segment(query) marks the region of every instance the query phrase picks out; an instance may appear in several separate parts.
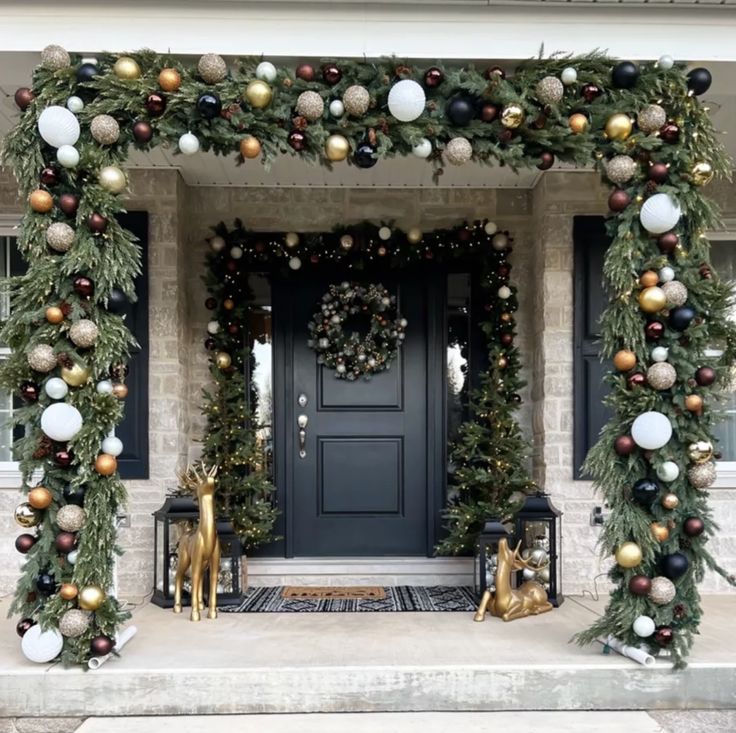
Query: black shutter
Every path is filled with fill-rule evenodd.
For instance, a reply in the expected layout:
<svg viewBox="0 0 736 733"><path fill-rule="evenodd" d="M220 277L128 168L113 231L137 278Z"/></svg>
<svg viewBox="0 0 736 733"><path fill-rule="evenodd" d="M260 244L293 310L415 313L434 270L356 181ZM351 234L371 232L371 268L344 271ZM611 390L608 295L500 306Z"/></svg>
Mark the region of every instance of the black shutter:
<svg viewBox="0 0 736 733"><path fill-rule="evenodd" d="M141 348L130 360L130 373L126 381L129 388L129 394L125 401L125 418L116 430L116 435L123 441L124 450L118 461L119 472L122 479L149 479L149 445L148 392L149 371L148 298L148 213L139 211L120 213L118 217L120 224L135 235L142 250L142 273L136 280L137 301L128 305L125 312L126 323Z"/></svg>
<svg viewBox="0 0 736 733"><path fill-rule="evenodd" d="M574 393L574 479L588 478L581 473L580 468L588 451L596 441L601 429L610 417L610 411L603 404L603 399L609 390L601 381L609 368L608 364L600 362L598 354L598 321L607 303L607 295L603 287L603 265L605 253L610 241L605 229L604 217L580 216L574 219L573 239L574 243L574 365L573 369Z"/></svg>

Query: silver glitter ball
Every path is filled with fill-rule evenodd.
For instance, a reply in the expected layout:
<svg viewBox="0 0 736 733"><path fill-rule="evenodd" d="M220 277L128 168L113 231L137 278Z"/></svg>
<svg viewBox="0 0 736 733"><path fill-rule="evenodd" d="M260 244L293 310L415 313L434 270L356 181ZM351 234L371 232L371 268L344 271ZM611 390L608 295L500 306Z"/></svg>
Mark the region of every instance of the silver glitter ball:
<svg viewBox="0 0 736 733"><path fill-rule="evenodd" d="M606 172L609 179L614 183L618 185L623 185L632 179L636 173L638 169L637 163L629 156L625 155L616 155L606 164Z"/></svg>
<svg viewBox="0 0 736 733"><path fill-rule="evenodd" d="M69 67L71 63L70 57L67 51L59 45L52 44L45 47L41 53L41 62L44 67L50 70L55 71L64 68Z"/></svg>
<svg viewBox="0 0 736 733"><path fill-rule="evenodd" d="M667 116L666 111L659 105L655 104L651 104L644 107L637 115L637 125L642 132L647 133L655 132L663 127L667 120Z"/></svg>
<svg viewBox="0 0 736 733"><path fill-rule="evenodd" d="M324 102L320 94L314 91L306 91L301 93L297 99L296 108L296 112L312 123L322 117L324 110Z"/></svg>
<svg viewBox="0 0 736 733"><path fill-rule="evenodd" d="M717 474L715 462L709 461L709 462L698 464L691 467L687 473L688 479L694 488L701 489L706 489L714 484Z"/></svg>
<svg viewBox="0 0 736 733"><path fill-rule="evenodd" d="M86 519L86 513L84 509L74 504L68 504L59 509L56 516L56 523L60 530L68 532L78 532L82 527Z"/></svg>
<svg viewBox="0 0 736 733"><path fill-rule="evenodd" d="M649 367L646 375L648 384L655 389L660 390L665 390L670 388L675 384L677 377L675 368L669 362L657 362Z"/></svg>
<svg viewBox="0 0 736 733"><path fill-rule="evenodd" d="M109 145L115 143L119 139L120 131L119 124L112 116L105 114L101 114L95 116L92 120L90 126L90 130L93 137L97 142L103 145Z"/></svg>
<svg viewBox="0 0 736 733"><path fill-rule="evenodd" d="M561 80L553 76L547 76L538 82L536 89L536 96L541 103L547 105L557 104L562 100L564 93L564 86Z"/></svg>
<svg viewBox="0 0 736 733"><path fill-rule="evenodd" d="M72 325L69 332L69 336L72 342L77 346L81 348L91 348L95 343L99 334L99 330L96 324L92 321L88 319L81 319Z"/></svg>
<svg viewBox="0 0 736 733"><path fill-rule="evenodd" d="M49 372L57 367L57 357L52 347L46 344L37 344L31 348L27 355L27 360L30 367L35 371L44 373Z"/></svg>
<svg viewBox="0 0 736 733"><path fill-rule="evenodd" d="M671 602L674 598L676 594L676 588L673 582L664 576L657 576L652 579L651 588L648 594L648 599L657 605L665 605Z"/></svg>
<svg viewBox="0 0 736 733"><path fill-rule="evenodd" d="M361 117L367 112L370 104L370 95L367 89L360 85L352 85L346 89L342 99L345 111L350 115L354 117Z"/></svg>
<svg viewBox="0 0 736 733"><path fill-rule="evenodd" d="M198 71L200 76L206 83L213 84L220 82L226 77L228 69L226 63L222 57L216 54L209 53L202 56L198 63Z"/></svg>
<svg viewBox="0 0 736 733"><path fill-rule="evenodd" d="M676 307L683 306L686 302L688 298L688 291L686 286L680 281L672 280L674 281L665 282L661 287L665 294L667 301L667 307L671 308Z"/></svg>
<svg viewBox="0 0 736 733"><path fill-rule="evenodd" d="M90 614L84 611L77 609L70 609L63 614L59 622L59 631L63 636L74 638L81 636L90 627Z"/></svg>
<svg viewBox="0 0 736 733"><path fill-rule="evenodd" d="M447 144L444 153L445 158L448 163L458 166L468 162L472 157L473 150L470 142L465 137L454 137Z"/></svg>
<svg viewBox="0 0 736 733"><path fill-rule="evenodd" d="M66 252L72 247L75 237L75 231L71 226L63 222L55 222L50 225L46 231L46 241L49 247L55 251L62 253Z"/></svg>

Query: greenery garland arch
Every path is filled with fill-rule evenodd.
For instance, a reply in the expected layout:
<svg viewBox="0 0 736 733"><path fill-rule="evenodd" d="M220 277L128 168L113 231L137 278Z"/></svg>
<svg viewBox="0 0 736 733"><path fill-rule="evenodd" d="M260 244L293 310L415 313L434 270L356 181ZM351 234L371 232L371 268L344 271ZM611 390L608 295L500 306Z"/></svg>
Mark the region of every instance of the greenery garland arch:
<svg viewBox="0 0 736 733"><path fill-rule="evenodd" d="M120 378L133 341L115 307L124 294L131 298L140 255L130 234L115 223L127 182L122 167L130 146L178 145L182 152L209 150L268 162L283 151L328 166L348 157L362 168L396 155L428 156L440 176L444 163L459 165L471 158L483 163L549 168L557 160L596 167L607 182L615 184L609 230L613 238L604 269L612 301L602 320L602 356L609 358L623 348L634 353L636 374L650 363L650 337L656 330L677 376L673 386L659 391L624 373L611 376L613 416L586 465L614 511L602 534L603 551L610 554L631 540L642 552L637 567L614 566L610 575L616 587L604 616L580 641L608 632L628 643L640 643L632 624L641 615L668 629L645 638L654 649L668 648L679 665L686 657L701 614L696 584L707 566L719 569L705 546L714 531L705 491L696 488L687 472L692 460L687 447L695 440L709 442L716 413L712 382L695 376L700 367L712 368L718 385L733 361L733 332L726 319L729 289L710 268L706 231L717 224L717 212L699 188L712 174L729 175L729 165L707 114L694 95L706 91L711 77L705 69L686 71L666 57L655 63L618 62L599 54L576 58L537 59L521 65L510 78L501 70L437 64L419 66L393 59L370 61L340 60L290 69L251 58L228 67L222 59L210 54L195 63L144 51L123 57L105 54L90 64L53 45L45 49L31 86L17 91L21 120L4 141L4 153L28 202L19 247L31 266L12 291L13 312L2 333L14 353L0 371L1 384L31 400L16 419L31 426L18 448L25 489L31 487L34 470L42 470L47 491L35 499L46 508L24 507L19 519L38 524L12 609L55 629L74 603L95 610L91 623L77 636L64 636L63 659L85 661L93 647L104 650L123 616L116 600L104 592L110 586L115 545L114 516L125 495L110 454L100 454L101 442L120 419L123 406L98 383ZM73 453L62 461L39 423L50 401L39 385L45 375L68 375L74 366L78 376L63 403L78 410L83 425L68 444ZM660 311L646 313L639 307L640 276L651 268L656 274L668 262L686 289L691 318L682 332ZM666 446L651 453L635 445L623 456L613 448L617 438L628 436L634 419L646 411L663 414L674 431ZM680 502L675 509L632 502L631 485L659 470L666 457L681 469L669 486ZM77 563L54 548L67 495L84 486L84 525L75 534ZM663 560L679 555L674 599L662 604L630 590L633 576L661 577ZM657 239L641 225L640 212L656 192L676 200L681 216ZM71 339L71 326L84 319L96 325L95 342ZM80 596L68 602L57 592L60 579L69 579ZM651 523L667 524L668 538L660 542L652 533ZM721 358L706 357L706 346L725 343ZM691 517L703 525L697 535L685 530ZM662 301L649 292L645 308ZM74 121L62 112L68 105L76 112Z"/></svg>

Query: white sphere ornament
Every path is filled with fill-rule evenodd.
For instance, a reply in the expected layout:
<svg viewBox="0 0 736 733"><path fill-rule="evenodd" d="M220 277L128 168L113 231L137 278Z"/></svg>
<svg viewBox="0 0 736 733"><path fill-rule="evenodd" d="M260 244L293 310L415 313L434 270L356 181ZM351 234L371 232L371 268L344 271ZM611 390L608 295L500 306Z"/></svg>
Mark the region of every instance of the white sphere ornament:
<svg viewBox="0 0 736 733"><path fill-rule="evenodd" d="M63 637L59 631L55 629L42 630L40 624L34 624L23 636L21 642L21 649L24 655L29 661L37 663L47 663L53 661L61 652L63 647L64 641Z"/></svg>
<svg viewBox="0 0 736 733"><path fill-rule="evenodd" d="M650 636L654 633L656 626L654 621L650 616L641 615L636 618L632 626L634 632L638 637L646 638Z"/></svg>
<svg viewBox="0 0 736 733"><path fill-rule="evenodd" d="M673 68L675 62L672 56L668 55L662 55L658 60L658 66L664 70L669 70Z"/></svg>
<svg viewBox="0 0 736 733"><path fill-rule="evenodd" d="M430 140L426 138L421 138L412 148L413 155L419 158L426 159L431 155L432 151L432 144Z"/></svg>
<svg viewBox="0 0 736 733"><path fill-rule="evenodd" d="M648 411L637 416L632 424L631 433L633 439L638 446L646 450L655 450L661 448L668 443L672 435L672 424L667 416L657 411Z"/></svg>
<svg viewBox="0 0 736 733"><path fill-rule="evenodd" d="M55 403L45 408L41 416L41 428L44 434L53 440L60 442L65 442L71 440L78 434L82 427L83 423L83 418L78 409L67 403Z"/></svg>
<svg viewBox="0 0 736 733"><path fill-rule="evenodd" d="M497 232L493 237L491 241L492 248L497 251L503 251L507 249L509 242L508 236L502 232Z"/></svg>
<svg viewBox="0 0 736 733"><path fill-rule="evenodd" d="M676 226L681 216L681 210L677 202L667 194L655 194L646 200L642 206L640 213L640 221L644 229L653 234L661 234L669 231Z"/></svg>
<svg viewBox="0 0 736 733"><path fill-rule="evenodd" d="M68 110L73 113L76 114L80 112L84 109L84 101L79 97L75 95L69 97L66 104Z"/></svg>
<svg viewBox="0 0 736 733"><path fill-rule="evenodd" d="M53 147L59 148L63 145L74 145L80 137L80 125L75 115L65 107L55 105L46 108L41 113L38 120L38 130L43 140Z"/></svg>
<svg viewBox="0 0 736 733"><path fill-rule="evenodd" d="M664 283L673 281L675 278L675 272L673 268L669 266L665 266L659 270L658 274L660 281Z"/></svg>
<svg viewBox="0 0 736 733"><path fill-rule="evenodd" d="M382 226L378 231L379 238L383 241L387 241L391 238L392 234L392 230L387 226Z"/></svg>
<svg viewBox="0 0 736 733"><path fill-rule="evenodd" d="M213 321L208 322L207 327L207 332L212 335L216 335L220 330L220 326L218 322L213 320Z"/></svg>
<svg viewBox="0 0 736 733"><path fill-rule="evenodd" d="M424 111L426 103L426 98L424 90L420 84L415 81L406 79L398 82L390 89L388 97L388 105L389 111L398 121L409 122L414 120L421 116Z"/></svg>
<svg viewBox="0 0 736 733"><path fill-rule="evenodd" d="M504 285L499 288L497 292L498 297L502 299L507 299L511 296L512 292L509 287Z"/></svg>
<svg viewBox="0 0 736 733"><path fill-rule="evenodd" d="M291 269L295 271L300 269L302 265L301 259L295 256L289 259L288 265Z"/></svg>
<svg viewBox="0 0 736 733"><path fill-rule="evenodd" d="M80 159L80 155L77 149L71 145L64 145L58 148L56 156L59 164L66 168L75 168L79 163Z"/></svg>
<svg viewBox="0 0 736 733"><path fill-rule="evenodd" d="M193 133L188 132L180 135L178 142L178 146L181 153L185 155L191 155L197 153L201 147L198 139Z"/></svg>
<svg viewBox="0 0 736 733"><path fill-rule="evenodd" d="M291 249L297 247L299 243L300 239L298 233L294 232L287 232L285 236L285 243L286 247Z"/></svg>
<svg viewBox="0 0 736 733"><path fill-rule="evenodd" d="M578 75L576 70L572 67L566 67L561 74L561 80L564 85L569 86L575 84L577 80Z"/></svg>
<svg viewBox="0 0 736 733"><path fill-rule="evenodd" d="M657 477L662 481L667 482L673 482L679 477L680 471L679 466L673 461L664 461L656 470Z"/></svg>
<svg viewBox="0 0 736 733"><path fill-rule="evenodd" d="M413 244L417 244L421 242L423 237L423 231L418 227L413 227L408 230L406 237L408 241Z"/></svg>
<svg viewBox="0 0 736 733"><path fill-rule="evenodd" d="M98 180L101 186L110 193L121 193L127 185L126 177L123 171L117 166L106 166L100 169L98 176Z"/></svg>
<svg viewBox="0 0 736 733"><path fill-rule="evenodd" d="M484 230L487 235L490 236L494 235L498 230L498 226L494 221L489 221L484 225Z"/></svg>
<svg viewBox="0 0 736 733"><path fill-rule="evenodd" d="M78 556L78 550L74 549L69 553L67 554L66 559L72 566L76 563Z"/></svg>
<svg viewBox="0 0 736 733"><path fill-rule="evenodd" d="M271 83L275 81L277 77L277 71L275 65L267 61L262 61L257 65L255 74L258 79Z"/></svg>
<svg viewBox="0 0 736 733"><path fill-rule="evenodd" d="M336 118L339 118L343 116L345 112L345 108L343 103L341 99L336 99L329 103L329 109L330 115Z"/></svg>
<svg viewBox="0 0 736 733"><path fill-rule="evenodd" d="M52 377L46 381L44 388L45 392L51 399L60 400L64 398L68 393L68 386L64 380L58 377Z"/></svg>
<svg viewBox="0 0 736 733"><path fill-rule="evenodd" d="M664 362L667 360L669 353L668 347L658 346L653 348L650 355L652 360L655 362Z"/></svg>
<svg viewBox="0 0 736 733"><path fill-rule="evenodd" d="M214 252L218 253L222 251L226 245L224 238L218 235L216 235L210 239L209 243L210 247Z"/></svg>
<svg viewBox="0 0 736 733"><path fill-rule="evenodd" d="M103 453L111 455L115 457L119 456L123 451L123 443L117 436L108 436L102 441L101 448Z"/></svg>
<svg viewBox="0 0 736 733"><path fill-rule="evenodd" d="M235 260L240 260L243 256L243 250L241 247L236 245L230 249L230 256Z"/></svg>
<svg viewBox="0 0 736 733"><path fill-rule="evenodd" d="M109 380L102 380L96 384L96 392L99 394L112 394L113 390L113 383Z"/></svg>

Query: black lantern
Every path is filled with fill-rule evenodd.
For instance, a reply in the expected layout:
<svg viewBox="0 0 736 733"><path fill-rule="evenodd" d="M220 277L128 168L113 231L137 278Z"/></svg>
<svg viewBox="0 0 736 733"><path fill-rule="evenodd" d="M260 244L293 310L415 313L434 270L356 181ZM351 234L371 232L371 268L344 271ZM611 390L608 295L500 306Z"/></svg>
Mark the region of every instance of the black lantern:
<svg viewBox="0 0 736 733"><path fill-rule="evenodd" d="M476 595L479 601L486 589L495 590L495 577L497 562L498 545L501 538L509 538L509 533L505 527L498 518L491 518L486 521L483 528L478 537L475 561L474 583Z"/></svg>
<svg viewBox="0 0 736 733"><path fill-rule="evenodd" d="M177 546L180 534L179 523L187 521L194 523L198 522L199 512L196 502L192 497L169 495L162 506L154 514L154 583L152 603L164 608L172 608L174 604L174 586L177 557ZM241 580L241 544L229 520L217 519L217 531L221 546L221 558L218 582L218 606L238 605L242 601ZM191 605L187 579L182 594L182 606ZM205 597L209 586L209 569L204 581Z"/></svg>
<svg viewBox="0 0 736 733"><path fill-rule="evenodd" d="M541 491L527 497L522 507L515 517L515 543L522 542L522 557L532 566L517 573L517 586L526 580L535 580L543 585L553 606L558 607L563 601L561 590L561 547L559 523L562 512L551 503L549 496Z"/></svg>

